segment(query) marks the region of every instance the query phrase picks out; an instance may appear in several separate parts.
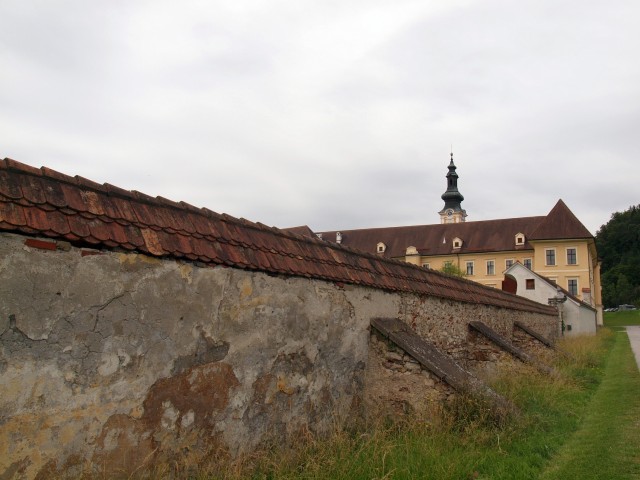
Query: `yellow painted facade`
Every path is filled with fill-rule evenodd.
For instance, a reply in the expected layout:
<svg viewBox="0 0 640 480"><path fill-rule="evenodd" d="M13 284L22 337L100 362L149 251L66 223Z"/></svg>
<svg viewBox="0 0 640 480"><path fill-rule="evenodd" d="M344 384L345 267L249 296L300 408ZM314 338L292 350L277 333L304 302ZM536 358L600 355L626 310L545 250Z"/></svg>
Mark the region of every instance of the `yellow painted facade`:
<svg viewBox="0 0 640 480"><path fill-rule="evenodd" d="M505 270L513 263L518 262L529 267L537 273L550 279L586 303L591 305L598 310L600 324L602 304L599 266L593 239L568 239L548 241L529 241L534 250L522 250L455 254L431 256L418 254L415 249L408 248L407 255L402 260L416 265L437 270L442 270L446 263L451 263L456 266L464 273L466 278L490 287L501 288Z"/></svg>

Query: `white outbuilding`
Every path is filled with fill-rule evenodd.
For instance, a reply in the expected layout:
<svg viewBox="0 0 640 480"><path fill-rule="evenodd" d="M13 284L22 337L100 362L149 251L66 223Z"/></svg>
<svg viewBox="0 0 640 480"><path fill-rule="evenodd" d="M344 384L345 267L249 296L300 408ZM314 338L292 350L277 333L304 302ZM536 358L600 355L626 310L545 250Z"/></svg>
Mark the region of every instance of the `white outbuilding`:
<svg viewBox="0 0 640 480"><path fill-rule="evenodd" d="M557 305L559 312L559 329L562 334L569 336L585 334L595 334L597 322L596 309L588 304L582 301L558 285L551 279L538 274L516 261L504 273L503 290L522 296L540 303Z"/></svg>

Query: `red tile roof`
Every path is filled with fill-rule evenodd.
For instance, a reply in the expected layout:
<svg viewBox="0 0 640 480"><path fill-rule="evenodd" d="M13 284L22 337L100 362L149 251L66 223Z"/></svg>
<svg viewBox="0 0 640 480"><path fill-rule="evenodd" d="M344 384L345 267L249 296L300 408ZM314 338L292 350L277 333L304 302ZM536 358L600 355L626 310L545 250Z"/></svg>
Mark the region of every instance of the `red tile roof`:
<svg viewBox="0 0 640 480"><path fill-rule="evenodd" d="M445 224L439 224L347 230L340 231L343 245L370 253L376 252L376 246L380 241L387 246L383 257L392 258L405 257L407 247L414 246L421 255L431 256L488 252L533 250L529 240L593 238L593 237L560 199L557 204L547 216L539 216ZM337 231L319 232L324 240L335 243ZM525 237L524 245L515 245L515 236L521 232ZM457 237L463 241L462 247L454 250L452 241Z"/></svg>
<svg viewBox="0 0 640 480"><path fill-rule="evenodd" d="M153 256L189 260L211 265L218 265L367 286L391 291L424 294L447 299L553 314L554 310L547 306L466 280L448 276L399 261L384 259L317 239L299 235L160 197L154 198L135 191L126 191L108 184L99 184L78 176L71 177L44 167L37 169L10 159L0 160L0 230L68 241L77 246L133 251Z"/></svg>
<svg viewBox="0 0 640 480"><path fill-rule="evenodd" d="M305 225L302 225L302 226L282 228L282 230L291 233L308 237L313 238L317 238L317 235L311 230L309 226Z"/></svg>
<svg viewBox="0 0 640 480"><path fill-rule="evenodd" d="M560 199L548 215L540 222L532 233L531 240L577 239L592 238L593 236L581 222L577 218L564 202Z"/></svg>

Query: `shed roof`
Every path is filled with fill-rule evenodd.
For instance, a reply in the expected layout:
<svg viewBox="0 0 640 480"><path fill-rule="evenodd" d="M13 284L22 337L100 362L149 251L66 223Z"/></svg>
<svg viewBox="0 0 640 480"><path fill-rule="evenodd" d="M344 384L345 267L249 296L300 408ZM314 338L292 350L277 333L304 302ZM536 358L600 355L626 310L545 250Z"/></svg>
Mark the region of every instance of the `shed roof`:
<svg viewBox="0 0 640 480"><path fill-rule="evenodd" d="M392 291L430 295L446 299L551 314L555 312L550 307L466 280L453 277L398 261L381 258L341 246L256 223L159 197L152 197L136 191L127 191L109 184L100 184L78 176L72 177L44 167L35 168L7 158L0 161L0 231L12 232L69 241L76 245L136 252L157 257L184 259L210 265L224 265L237 268L367 286Z"/></svg>

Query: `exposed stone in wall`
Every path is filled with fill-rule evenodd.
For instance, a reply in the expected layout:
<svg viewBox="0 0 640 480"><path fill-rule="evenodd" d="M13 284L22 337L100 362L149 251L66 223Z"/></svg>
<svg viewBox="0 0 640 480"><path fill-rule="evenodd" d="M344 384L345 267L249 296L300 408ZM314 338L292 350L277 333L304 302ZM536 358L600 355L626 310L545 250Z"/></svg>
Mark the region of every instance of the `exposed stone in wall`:
<svg viewBox="0 0 640 480"><path fill-rule="evenodd" d="M415 414L419 416L428 416L434 413L434 407L456 393L451 387L439 379L402 350L374 329L371 330L370 345L364 394L365 398L365 405L370 413L375 416L399 416L409 414Z"/></svg>
<svg viewBox="0 0 640 480"><path fill-rule="evenodd" d="M491 378L496 372L498 365L503 366L508 364L512 365L520 362L509 353L503 350L485 336L474 330L469 330L469 346L465 364L478 375L482 378Z"/></svg>
<svg viewBox="0 0 640 480"><path fill-rule="evenodd" d="M437 399L448 393L444 387L417 369L412 360L385 354L378 340L370 352L370 319L375 316L401 317L420 333L463 362L468 360L469 333L465 321L480 319L498 329L507 329L513 319L530 320L545 335L544 318L497 308L446 301L301 278L287 278L228 268L202 268L181 261L152 259L143 255L105 252L87 256L75 247L53 250L26 245L25 237L0 233L0 383L0 475L19 474L28 478L98 464L102 473L130 471L159 453L207 443L219 444L233 453L251 449L265 440L292 441L301 431L326 432L361 408L367 394L378 388L365 382L366 364L382 370L371 378L400 378L398 390L406 388L411 396ZM385 363L371 362L372 355L381 355Z"/></svg>
<svg viewBox="0 0 640 480"><path fill-rule="evenodd" d="M513 344L542 361L546 359L546 363L550 363L549 359L555 355L554 350L544 344L518 327L514 326L513 331Z"/></svg>
<svg viewBox="0 0 640 480"><path fill-rule="evenodd" d="M481 321L489 325L500 334L508 339L513 338L513 321L520 320L552 340L556 338L557 332L550 316L539 314L504 309L483 305L459 303L432 297L422 297L405 295L399 315L401 319L409 324L420 336L427 338L442 350L452 356L463 366L472 370L483 369L481 362L494 362L505 359L509 356L483 337L471 331L468 325L470 321Z"/></svg>

